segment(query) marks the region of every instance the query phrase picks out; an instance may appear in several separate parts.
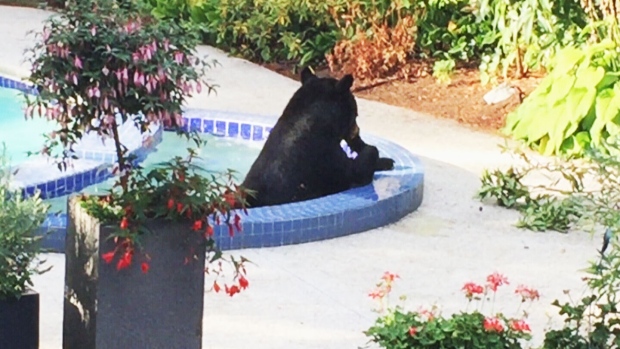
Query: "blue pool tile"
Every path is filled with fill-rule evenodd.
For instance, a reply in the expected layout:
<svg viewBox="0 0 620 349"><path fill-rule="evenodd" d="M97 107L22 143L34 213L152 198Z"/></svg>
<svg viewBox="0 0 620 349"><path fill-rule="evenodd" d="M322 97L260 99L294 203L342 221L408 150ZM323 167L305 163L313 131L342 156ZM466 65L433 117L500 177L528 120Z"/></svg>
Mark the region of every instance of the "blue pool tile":
<svg viewBox="0 0 620 349"><path fill-rule="evenodd" d="M244 123L242 124L241 125L241 135L242 139L248 140L251 139L251 135L252 125L250 124Z"/></svg>
<svg viewBox="0 0 620 349"><path fill-rule="evenodd" d="M255 125L254 124L253 130L253 134L252 139L256 141L264 140L263 139L263 127Z"/></svg>
<svg viewBox="0 0 620 349"><path fill-rule="evenodd" d="M191 118L190 121L190 131L201 131L201 129L202 119L196 118Z"/></svg>
<svg viewBox="0 0 620 349"><path fill-rule="evenodd" d="M209 120L203 120L203 132L206 133L213 134L214 132L214 120L213 120L207 119Z"/></svg>
<svg viewBox="0 0 620 349"><path fill-rule="evenodd" d="M222 136L226 134L226 123L227 122L218 120L218 121L215 122L216 130L215 128L215 133L216 135L220 135Z"/></svg>
<svg viewBox="0 0 620 349"><path fill-rule="evenodd" d="M228 125L228 137L236 138L239 134L239 123L235 122L229 122Z"/></svg>

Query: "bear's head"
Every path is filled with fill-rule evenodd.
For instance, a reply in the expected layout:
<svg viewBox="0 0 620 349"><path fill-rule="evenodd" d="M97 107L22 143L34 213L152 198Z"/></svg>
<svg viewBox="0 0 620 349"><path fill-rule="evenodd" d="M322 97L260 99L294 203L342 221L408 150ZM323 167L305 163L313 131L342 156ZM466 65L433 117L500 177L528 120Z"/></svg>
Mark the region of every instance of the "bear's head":
<svg viewBox="0 0 620 349"><path fill-rule="evenodd" d="M294 105L298 108L304 108L320 114L327 119L323 120L327 125L333 126L333 130L337 130L338 136L348 142L358 136L359 130L356 121L358 114L357 104L351 89L354 80L352 75L346 75L341 79L337 79L329 77L318 77L307 67L301 71L301 80L302 86L294 95L289 105Z"/></svg>

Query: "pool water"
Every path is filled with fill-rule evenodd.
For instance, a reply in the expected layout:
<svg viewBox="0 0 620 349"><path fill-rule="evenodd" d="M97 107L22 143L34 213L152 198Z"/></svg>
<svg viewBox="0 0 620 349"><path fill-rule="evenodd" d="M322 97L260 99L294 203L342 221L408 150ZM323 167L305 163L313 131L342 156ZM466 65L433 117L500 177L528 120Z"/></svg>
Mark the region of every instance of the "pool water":
<svg viewBox="0 0 620 349"><path fill-rule="evenodd" d="M257 158L263 144L262 142L253 142L214 136L210 134L205 134L201 137L208 142L197 151L198 157L192 162L205 170L205 175L221 173L231 169L236 171L235 176L236 182L241 183L245 177L255 159ZM196 148L195 143L177 135L173 132L164 132L161 143L156 146L156 150L148 155L141 165L147 170L154 168L160 163L172 160L175 156L188 157L187 148ZM111 178L106 181L85 188L80 192L92 194L105 194L112 186L117 178ZM51 206L50 213L66 212L67 195L46 200Z"/></svg>
<svg viewBox="0 0 620 349"><path fill-rule="evenodd" d="M5 143L8 159L11 164L18 164L28 158L27 153L29 151L34 152L42 149L44 142L43 134L51 132L55 128L55 123L43 118L37 117L26 120L24 116L24 98L21 91L0 87L0 153L3 141Z"/></svg>

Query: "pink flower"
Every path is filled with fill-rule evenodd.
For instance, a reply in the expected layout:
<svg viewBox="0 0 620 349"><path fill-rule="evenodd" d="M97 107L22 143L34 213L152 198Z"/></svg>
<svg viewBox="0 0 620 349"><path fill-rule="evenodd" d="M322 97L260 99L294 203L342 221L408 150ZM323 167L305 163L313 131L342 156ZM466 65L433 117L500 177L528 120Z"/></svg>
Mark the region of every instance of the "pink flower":
<svg viewBox="0 0 620 349"><path fill-rule="evenodd" d="M418 331L418 329L417 328L412 326L413 327L410 327L408 332L411 337L412 335L412 337L416 335Z"/></svg>
<svg viewBox="0 0 620 349"><path fill-rule="evenodd" d="M74 61L74 66L77 68L82 69L83 67L82 62L78 56L75 56Z"/></svg>
<svg viewBox="0 0 620 349"><path fill-rule="evenodd" d="M96 35L97 31L97 30L96 26L92 26L91 29L91 35L94 36Z"/></svg>
<svg viewBox="0 0 620 349"><path fill-rule="evenodd" d="M399 278L399 275L394 273L389 273L391 272L386 271L382 277L382 281L383 280L387 282L391 282L395 280L397 278Z"/></svg>
<svg viewBox="0 0 620 349"><path fill-rule="evenodd" d="M484 292L484 288L480 285L476 284L472 282L468 282L463 286L462 290L466 292L466 297L471 299L472 298L474 294L481 294Z"/></svg>
<svg viewBox="0 0 620 349"><path fill-rule="evenodd" d="M175 52L174 57L175 62L179 64L182 64L184 59L184 54L181 52Z"/></svg>
<svg viewBox="0 0 620 349"><path fill-rule="evenodd" d="M532 288L529 288L523 285L519 285L515 291L515 293L521 296L523 301L524 303L527 299L531 301L536 300L540 298L540 295L538 291Z"/></svg>
<svg viewBox="0 0 620 349"><path fill-rule="evenodd" d="M529 325L523 320L512 320L510 323L510 328L515 331L518 332L530 332L531 330Z"/></svg>
<svg viewBox="0 0 620 349"><path fill-rule="evenodd" d="M503 275L496 272L487 277L487 285L491 290L495 292L499 286L506 284L507 285L509 284L508 279Z"/></svg>
<svg viewBox="0 0 620 349"><path fill-rule="evenodd" d="M485 318L483 324L485 330L491 332L501 332L505 329L504 328L501 322L498 318Z"/></svg>

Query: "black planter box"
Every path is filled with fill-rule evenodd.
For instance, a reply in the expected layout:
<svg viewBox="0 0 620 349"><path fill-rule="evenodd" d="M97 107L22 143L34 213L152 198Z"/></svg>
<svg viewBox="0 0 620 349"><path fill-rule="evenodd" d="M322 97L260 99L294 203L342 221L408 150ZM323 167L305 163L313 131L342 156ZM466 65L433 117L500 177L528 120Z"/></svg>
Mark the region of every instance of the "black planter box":
<svg viewBox="0 0 620 349"><path fill-rule="evenodd" d="M23 349L39 349L39 294L32 290L28 290L18 299L14 299L0 300L0 348Z"/></svg>
<svg viewBox="0 0 620 349"><path fill-rule="evenodd" d="M86 213L80 205L78 197L74 196L68 200L68 221L66 243L65 293L63 331L63 349L170 349L174 348L197 349L202 348L202 327L204 295L205 244L199 233L190 230L188 225L161 220L152 222L150 229L154 232L141 238L142 245L151 258L149 271L145 274L141 270L140 254L136 254L130 268L117 271L116 264L118 257L109 265L102 260L101 255L114 250L115 244L111 239L107 239L111 230ZM186 257L190 256L192 248L198 259L186 264Z"/></svg>

